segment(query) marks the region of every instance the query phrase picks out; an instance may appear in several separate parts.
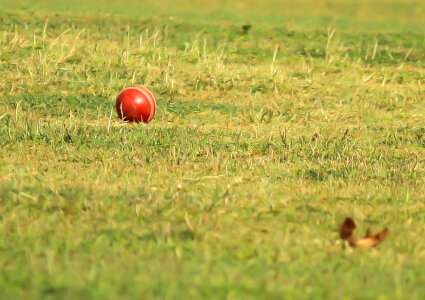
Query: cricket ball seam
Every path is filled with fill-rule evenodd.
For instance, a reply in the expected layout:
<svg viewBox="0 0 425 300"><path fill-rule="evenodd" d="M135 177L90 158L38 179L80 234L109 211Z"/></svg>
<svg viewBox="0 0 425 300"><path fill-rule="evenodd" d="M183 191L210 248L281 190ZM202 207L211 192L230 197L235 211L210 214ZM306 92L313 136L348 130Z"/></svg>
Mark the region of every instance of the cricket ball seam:
<svg viewBox="0 0 425 300"><path fill-rule="evenodd" d="M146 121L142 120L145 122L150 122L153 118L155 116L157 107L156 100L152 92L146 88L142 86L138 85L134 85L126 88L123 91L130 89L134 89L137 90L143 94L147 98L151 105L151 108L149 116L147 120Z"/></svg>

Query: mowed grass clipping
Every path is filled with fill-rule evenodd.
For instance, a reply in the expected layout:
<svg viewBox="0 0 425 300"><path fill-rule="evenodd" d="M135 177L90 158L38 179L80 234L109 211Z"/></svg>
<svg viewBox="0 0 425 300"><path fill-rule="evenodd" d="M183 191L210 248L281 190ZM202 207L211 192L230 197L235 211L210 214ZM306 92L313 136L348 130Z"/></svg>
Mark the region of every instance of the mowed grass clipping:
<svg viewBox="0 0 425 300"><path fill-rule="evenodd" d="M164 1L164 12L159 4L128 1L128 6L103 0L103 6L72 1L63 6L53 1L35 2L15 1L0 11L0 297L11 299L156 299L328 299L423 299L425 295L425 216L425 121L425 32L420 14L425 5L420 1L399 1L386 2L344 1L326 3L322 1L263 2L258 10L248 1L238 11L236 2L222 6L200 2L176 4ZM114 102L122 87L141 83L153 91L158 100L158 116L149 124L125 124L116 118ZM389 226L389 236L376 250L343 248L337 232L339 225L349 215L359 223L358 235L371 226L374 232Z"/></svg>

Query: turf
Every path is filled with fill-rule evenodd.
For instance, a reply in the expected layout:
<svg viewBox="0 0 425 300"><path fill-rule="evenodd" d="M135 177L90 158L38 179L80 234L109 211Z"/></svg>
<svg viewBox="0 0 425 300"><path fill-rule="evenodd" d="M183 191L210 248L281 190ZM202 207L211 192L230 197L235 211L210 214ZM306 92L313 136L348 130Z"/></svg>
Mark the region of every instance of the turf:
<svg viewBox="0 0 425 300"><path fill-rule="evenodd" d="M421 1L263 1L182 1L99 1L0 1L0 213L0 298L10 299L330 299L423 299L425 295L425 244L424 240L425 160L425 71L425 4ZM135 83L148 86L158 98L158 116L149 124L126 124L115 118L114 99L122 88ZM383 244L373 250L343 248L336 229L347 215L357 219L359 235L370 226L376 231L388 225L391 234Z"/></svg>

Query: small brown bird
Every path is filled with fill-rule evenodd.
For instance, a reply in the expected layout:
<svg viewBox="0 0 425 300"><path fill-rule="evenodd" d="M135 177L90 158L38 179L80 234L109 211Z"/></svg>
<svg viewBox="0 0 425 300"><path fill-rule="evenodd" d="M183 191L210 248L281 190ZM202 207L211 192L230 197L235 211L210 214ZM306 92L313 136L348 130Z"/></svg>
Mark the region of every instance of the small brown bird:
<svg viewBox="0 0 425 300"><path fill-rule="evenodd" d="M356 230L356 225L353 219L348 217L340 226L339 229L340 236L343 240L347 241L350 246L353 247L370 248L375 247L381 243L386 237L388 233L388 229L387 227L379 233L372 235L370 228L367 229L365 237L361 238L358 238L352 235L355 228Z"/></svg>

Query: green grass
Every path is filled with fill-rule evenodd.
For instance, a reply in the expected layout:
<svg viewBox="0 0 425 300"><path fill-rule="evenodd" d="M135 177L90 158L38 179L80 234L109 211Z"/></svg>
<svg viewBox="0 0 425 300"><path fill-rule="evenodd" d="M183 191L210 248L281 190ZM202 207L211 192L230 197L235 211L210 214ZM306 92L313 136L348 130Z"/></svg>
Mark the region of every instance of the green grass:
<svg viewBox="0 0 425 300"><path fill-rule="evenodd" d="M425 213L425 99L425 4L421 1L318 1L214 2L134 1L118 2L103 0L96 5L90 1L0 1L0 208L0 298L13 299L345 299L424 299L425 274ZM147 85L159 99L157 117L149 124L126 124L115 118L114 99L123 87L133 84ZM384 243L374 250L344 249L336 231L345 216L355 217L361 234L369 225L376 231L388 225L391 233Z"/></svg>

